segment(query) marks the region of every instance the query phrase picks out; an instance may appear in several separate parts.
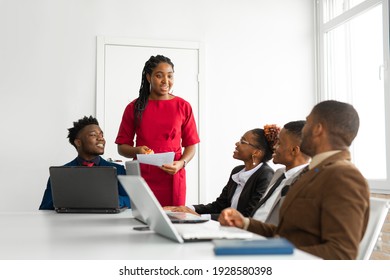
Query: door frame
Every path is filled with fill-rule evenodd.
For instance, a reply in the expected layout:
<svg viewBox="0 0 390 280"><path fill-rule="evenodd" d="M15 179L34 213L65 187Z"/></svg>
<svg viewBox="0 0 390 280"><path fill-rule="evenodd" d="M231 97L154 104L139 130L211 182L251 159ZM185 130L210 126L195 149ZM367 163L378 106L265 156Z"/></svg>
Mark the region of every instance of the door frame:
<svg viewBox="0 0 390 280"><path fill-rule="evenodd" d="M96 116L103 131L105 130L105 52L106 46L111 45L125 46L144 47L186 49L190 49L198 51L198 104L197 113L198 117L197 124L199 136L201 141L198 145L197 153L198 161L198 203L203 202L206 196L204 184L206 167L204 161L205 144L201 140L206 138L204 137L205 125L204 120L208 118L205 117L204 88L204 49L203 44L199 42L179 41L168 41L156 40L138 39L123 37L117 37L97 36L96 79Z"/></svg>

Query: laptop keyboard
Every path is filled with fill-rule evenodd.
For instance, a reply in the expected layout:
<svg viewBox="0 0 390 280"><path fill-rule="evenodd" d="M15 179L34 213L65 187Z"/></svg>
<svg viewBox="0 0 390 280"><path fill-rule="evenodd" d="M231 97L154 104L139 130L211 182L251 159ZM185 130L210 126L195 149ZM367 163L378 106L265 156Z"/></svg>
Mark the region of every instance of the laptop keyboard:
<svg viewBox="0 0 390 280"><path fill-rule="evenodd" d="M170 220L174 223L178 222L196 223L207 222L208 220L209 219L200 218L202 217L193 214L181 212L170 212L166 211L166 213Z"/></svg>
<svg viewBox="0 0 390 280"><path fill-rule="evenodd" d="M239 229L235 227L230 227L220 226L215 228L205 227L198 225L190 227L182 226L178 225L176 228L183 239L187 240L190 239L200 239L205 240L220 239L248 239L253 237L253 233Z"/></svg>

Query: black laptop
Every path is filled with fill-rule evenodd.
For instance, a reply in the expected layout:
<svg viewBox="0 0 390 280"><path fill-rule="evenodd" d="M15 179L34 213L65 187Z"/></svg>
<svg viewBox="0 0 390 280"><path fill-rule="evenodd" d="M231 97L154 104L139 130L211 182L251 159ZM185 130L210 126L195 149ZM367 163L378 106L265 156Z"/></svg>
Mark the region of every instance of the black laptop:
<svg viewBox="0 0 390 280"><path fill-rule="evenodd" d="M117 171L115 167L103 166L90 167L78 166L53 166L49 168L54 208L59 213L118 213L127 208L119 208L119 201Z"/></svg>

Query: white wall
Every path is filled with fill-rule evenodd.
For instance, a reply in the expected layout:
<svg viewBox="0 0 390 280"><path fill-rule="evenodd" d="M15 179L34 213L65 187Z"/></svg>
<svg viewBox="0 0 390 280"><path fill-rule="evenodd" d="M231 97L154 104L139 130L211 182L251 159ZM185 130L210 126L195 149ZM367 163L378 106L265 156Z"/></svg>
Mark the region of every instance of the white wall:
<svg viewBox="0 0 390 280"><path fill-rule="evenodd" d="M39 206L48 176L48 166L65 164L76 156L75 150L67 141L67 128L71 127L73 121L90 114L95 115L96 73L96 36L116 36L133 38L178 41L199 41L205 45L205 74L201 132L203 155L204 186L207 191L203 196L204 202L210 201L216 197L226 182L231 169L240 163L232 158L235 143L245 131L271 123L283 124L288 121L305 118L314 103L314 16L313 1L309 0L211 0L168 0L162 3L155 0L138 1L134 0L0 0L0 90L1 156L0 212L10 209L33 210ZM134 82L139 83L140 77L134 77Z"/></svg>

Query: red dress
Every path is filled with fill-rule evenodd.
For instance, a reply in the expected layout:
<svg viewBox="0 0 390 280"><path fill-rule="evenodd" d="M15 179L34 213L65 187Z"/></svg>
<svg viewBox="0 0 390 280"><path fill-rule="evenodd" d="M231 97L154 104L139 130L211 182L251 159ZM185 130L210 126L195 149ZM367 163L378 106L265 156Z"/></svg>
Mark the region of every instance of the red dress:
<svg viewBox="0 0 390 280"><path fill-rule="evenodd" d="M131 146L148 146L156 153L168 152L172 151L176 153L174 160L180 160L182 153L182 148L199 143L199 137L191 106L188 102L177 96L168 100L149 100L142 115L140 126L135 131L134 118L134 100L127 106L124 112L115 144L127 144ZM156 166L141 164L141 172L142 176L148 184L162 206L176 206L185 205L186 193L186 176L184 168L178 171L175 175L171 175L165 172ZM134 137L136 137L134 145Z"/></svg>

